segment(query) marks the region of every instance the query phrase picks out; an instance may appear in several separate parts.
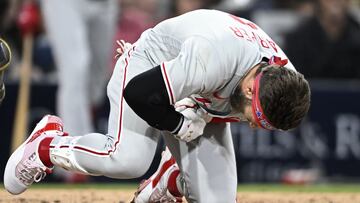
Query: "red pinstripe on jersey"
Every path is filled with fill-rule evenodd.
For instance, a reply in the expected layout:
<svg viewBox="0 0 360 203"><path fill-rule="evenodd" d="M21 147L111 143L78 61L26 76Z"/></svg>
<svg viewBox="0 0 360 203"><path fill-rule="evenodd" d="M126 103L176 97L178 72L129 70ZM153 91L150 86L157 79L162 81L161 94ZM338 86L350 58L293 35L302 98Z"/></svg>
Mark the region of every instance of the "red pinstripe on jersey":
<svg viewBox="0 0 360 203"><path fill-rule="evenodd" d="M168 75L165 68L165 64L163 62L162 65L162 69L163 77L165 81L165 83L168 93L170 101L170 104L175 104L175 101L173 93L170 82L168 76Z"/></svg>
<svg viewBox="0 0 360 203"><path fill-rule="evenodd" d="M74 149L92 154L100 156L109 156L111 153L116 151L117 147L117 146L120 142L120 140L122 133L123 112L123 102L124 100L123 93L125 86L127 71L127 69L129 61L128 61L131 55L130 53L135 50L135 47L132 48L132 49L128 51L127 56L128 57L123 60L125 60L124 75L123 73L122 84L122 92L120 100L119 121L117 137L113 147L107 151L97 151L84 146L75 145L73 148ZM62 148L69 148L69 145L63 145L59 147ZM50 148L54 148L54 146L50 146Z"/></svg>

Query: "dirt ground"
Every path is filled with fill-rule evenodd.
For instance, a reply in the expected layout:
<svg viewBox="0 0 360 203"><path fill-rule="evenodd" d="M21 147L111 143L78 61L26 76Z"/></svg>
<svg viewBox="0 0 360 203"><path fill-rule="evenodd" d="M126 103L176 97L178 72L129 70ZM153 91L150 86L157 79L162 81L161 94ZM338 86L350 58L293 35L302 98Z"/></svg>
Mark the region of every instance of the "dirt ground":
<svg viewBox="0 0 360 203"><path fill-rule="evenodd" d="M0 203L128 203L132 198L133 190L121 190L123 191L107 189L109 190L82 189L71 189L67 190L63 189L48 189L44 190L40 189L36 189L27 191L23 194L18 196L12 196L2 189L0 192ZM306 193L284 192L240 192L238 195L238 203L360 203L360 193Z"/></svg>

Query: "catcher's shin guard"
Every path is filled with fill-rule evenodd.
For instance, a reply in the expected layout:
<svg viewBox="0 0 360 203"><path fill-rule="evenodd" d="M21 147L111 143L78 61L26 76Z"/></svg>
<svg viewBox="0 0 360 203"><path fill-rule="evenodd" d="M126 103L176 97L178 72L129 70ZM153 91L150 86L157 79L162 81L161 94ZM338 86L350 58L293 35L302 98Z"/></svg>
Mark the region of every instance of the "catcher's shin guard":
<svg viewBox="0 0 360 203"><path fill-rule="evenodd" d="M10 64L11 58L11 52L10 48L6 42L2 39L0 37L0 72L4 71L8 66Z"/></svg>
<svg viewBox="0 0 360 203"><path fill-rule="evenodd" d="M9 66L11 59L11 52L10 48L6 42L2 39L0 37L0 105L3 100L5 96L5 86L3 80L3 76L5 69Z"/></svg>
<svg viewBox="0 0 360 203"><path fill-rule="evenodd" d="M0 105L5 97L5 86L2 82L0 85Z"/></svg>

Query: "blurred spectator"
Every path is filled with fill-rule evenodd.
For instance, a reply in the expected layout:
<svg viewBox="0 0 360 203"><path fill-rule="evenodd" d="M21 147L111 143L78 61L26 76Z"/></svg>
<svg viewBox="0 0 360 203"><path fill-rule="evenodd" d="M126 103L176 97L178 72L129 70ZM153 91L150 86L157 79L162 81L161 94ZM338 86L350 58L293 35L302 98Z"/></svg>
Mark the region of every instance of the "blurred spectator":
<svg viewBox="0 0 360 203"><path fill-rule="evenodd" d="M116 15L118 6L116 0L45 0L41 0L42 11L44 18L46 28L52 45L59 76L58 84L57 103L57 110L64 123L64 131L68 132L74 136L80 136L94 131L93 120L95 116L96 110L102 103L106 89L105 87L108 79L111 54L111 46L113 39L115 29ZM67 181L73 182L82 181L87 178L83 176L65 173L64 175Z"/></svg>
<svg viewBox="0 0 360 203"><path fill-rule="evenodd" d="M32 65L31 78L32 82L49 83L53 84L57 82L55 64L50 43L47 34L44 29L43 20L38 8L37 1L33 0L5 0L0 3L0 29L1 37L5 39L11 46L13 55L11 64L12 68L7 71L7 81L19 80L20 65L22 52L22 36L26 33L25 29L32 29L33 41ZM24 14L24 8L25 3L35 3L37 10L35 14L31 12L24 15L31 17L23 17L25 25L20 23L20 13ZM29 18L34 18L35 20L30 21ZM33 15L37 16L36 19Z"/></svg>
<svg viewBox="0 0 360 203"><path fill-rule="evenodd" d="M334 78L341 79L360 78L360 67L357 59L360 55L360 25L349 11L350 5L350 0L317 0L315 3L315 12L313 16L292 32L287 35L286 40L286 53L292 61L297 69L309 78Z"/></svg>
<svg viewBox="0 0 360 203"><path fill-rule="evenodd" d="M259 6L253 5L251 12L250 10L251 15L250 19L262 28L280 47L284 47L285 34L295 29L298 25L301 20L305 17L311 16L313 13L313 5L311 0L299 0L294 3L294 0L290 0L285 2L273 1L268 1L273 3L271 9L266 9L258 2Z"/></svg>
<svg viewBox="0 0 360 203"><path fill-rule="evenodd" d="M122 39L123 40L130 43L134 43L140 36L143 31L155 25L157 21L155 17L156 8L158 7L158 0L118 0L121 10L120 14L118 17L118 21L116 25L116 30L115 32L114 41ZM115 56L117 46L114 42L112 49L112 55ZM115 58L112 58L112 63L111 70L115 66L116 60Z"/></svg>
<svg viewBox="0 0 360 203"><path fill-rule="evenodd" d="M57 69L58 69L58 83L57 110L64 123L64 130L75 136L80 136L94 131L93 122L93 110L102 103L106 90L105 86L109 75L108 69L111 50L111 44L113 40L116 14L118 6L116 0L55 0L51 1L45 0L12 0L5 19L2 23L3 28L13 27L14 19L19 15L23 23L18 23L19 30L24 34L24 30L30 30L35 33L34 22L35 16L41 15L37 12L27 12L24 5L40 3L45 27L51 43ZM45 38L35 38L34 51L42 54L38 57L34 56L37 62L46 66L51 65L51 61L47 61L50 49L43 44ZM76 181L84 177L68 174L64 177L70 181ZM39 21L40 27L43 22Z"/></svg>
<svg viewBox="0 0 360 203"><path fill-rule="evenodd" d="M12 52L12 60L10 64L11 68L4 74L10 75L13 78L18 79L19 77L18 71L17 67L19 67L19 59L21 56L22 39L16 23L19 8L18 7L18 0L7 0L3 1L0 1L0 37L6 40L11 48ZM10 77L5 77L7 81ZM33 53L34 55L37 53Z"/></svg>
<svg viewBox="0 0 360 203"><path fill-rule="evenodd" d="M45 26L48 33L53 50L58 71L59 81L59 86L57 98L57 107L59 115L63 119L65 130L73 135L82 135L94 131L92 120L92 109L101 104L103 97L106 92L105 87L109 73L107 73L113 38L117 5L115 0L68 0L54 1L42 0L41 3Z"/></svg>
<svg viewBox="0 0 360 203"><path fill-rule="evenodd" d="M117 28L115 36L115 40L123 39L125 41L130 43L134 43L140 36L143 31L154 26L159 22L165 18L173 17L194 10L204 8L208 8L220 2L222 0L154 0L118 0L121 6L121 11L119 16L119 20L117 24ZM115 54L116 45L113 48ZM113 64L117 61L114 59Z"/></svg>
<svg viewBox="0 0 360 203"><path fill-rule="evenodd" d="M196 9L207 8L221 1L219 0L174 0L176 1L168 0L119 0L121 7L121 11L118 24L116 35L115 39L122 39L128 42L133 43L138 39L143 31L154 26L159 22L165 18L176 16ZM164 8L170 3L170 12L164 12ZM160 15L164 13L171 13L166 16Z"/></svg>
<svg viewBox="0 0 360 203"><path fill-rule="evenodd" d="M143 31L151 27L156 24L156 20L154 18L155 14L152 8L154 8L154 4L156 4L156 0L120 0L121 10L117 27L115 38L118 39L122 39L128 42L133 43L138 39ZM142 4L147 5L146 8Z"/></svg>

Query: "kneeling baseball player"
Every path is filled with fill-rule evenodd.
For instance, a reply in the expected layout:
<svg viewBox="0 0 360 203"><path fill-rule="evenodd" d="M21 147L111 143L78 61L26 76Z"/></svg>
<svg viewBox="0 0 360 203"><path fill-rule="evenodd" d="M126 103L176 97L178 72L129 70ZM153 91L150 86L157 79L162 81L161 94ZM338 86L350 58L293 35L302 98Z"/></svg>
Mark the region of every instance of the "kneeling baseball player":
<svg viewBox="0 0 360 203"><path fill-rule="evenodd" d="M297 127L307 113L310 103L310 91L309 86L303 75L297 72L282 50L260 27L248 20L215 10L198 10L164 21L154 27L145 31L134 45L124 47L124 54L119 58L107 87L107 94L110 101L110 111L107 134L92 133L81 136L65 133L60 118L48 115L41 120L25 142L12 154L7 163L4 176L4 183L6 190L13 194L19 194L25 191L30 185L43 179L48 171L55 167L59 167L85 174L123 179L135 178L144 174L152 162L159 137L163 136L168 149L164 152L158 171L140 186L133 201L137 203L154 202L179 202L183 196L190 202L215 203L236 201L237 183L235 156L229 122L248 122L251 127L272 130L287 130Z"/></svg>

